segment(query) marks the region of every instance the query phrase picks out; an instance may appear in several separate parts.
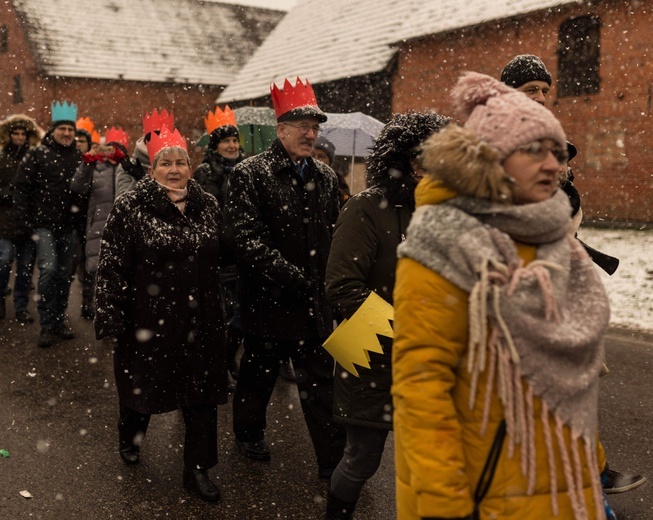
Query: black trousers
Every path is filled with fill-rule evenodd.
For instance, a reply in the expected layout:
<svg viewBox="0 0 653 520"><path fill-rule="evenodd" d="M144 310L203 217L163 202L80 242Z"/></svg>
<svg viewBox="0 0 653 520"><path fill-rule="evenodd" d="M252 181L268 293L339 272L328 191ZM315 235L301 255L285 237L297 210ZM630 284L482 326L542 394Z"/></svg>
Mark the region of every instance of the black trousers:
<svg viewBox="0 0 653 520"><path fill-rule="evenodd" d="M217 405L196 405L181 408L185 425L184 456L184 467L188 469L209 469L217 465ZM152 415L142 413L126 407L120 406L120 419L118 424L120 448L136 445L139 447L145 435Z"/></svg>
<svg viewBox="0 0 653 520"><path fill-rule="evenodd" d="M239 375L233 401L233 420L235 436L240 441L251 442L264 439L266 426L266 410L278 375L280 364L290 357L293 363L303 413L315 451L319 467L335 467L342 458L346 436L344 428L333 420L332 409L334 360L321 346L321 341L317 340L298 341L263 338L246 334L244 340L244 353L241 359Z"/></svg>

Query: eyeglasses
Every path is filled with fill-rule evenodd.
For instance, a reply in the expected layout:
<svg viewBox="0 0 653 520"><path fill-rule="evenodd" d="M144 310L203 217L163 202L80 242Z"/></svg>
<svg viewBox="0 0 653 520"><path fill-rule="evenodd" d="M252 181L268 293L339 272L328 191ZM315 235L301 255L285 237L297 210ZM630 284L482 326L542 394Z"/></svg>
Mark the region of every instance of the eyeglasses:
<svg viewBox="0 0 653 520"><path fill-rule="evenodd" d="M303 134L307 134L311 129L315 135L319 135L321 129L319 125L311 125L307 123L301 123L297 125L292 124L285 122L282 124L296 128Z"/></svg>
<svg viewBox="0 0 653 520"><path fill-rule="evenodd" d="M558 163L563 164L567 162L569 158L569 154L566 148L562 148L559 146L555 145L551 147L546 145L540 141L535 141L533 142L518 148L514 151L520 151L528 154L531 159L538 162L541 162L545 160L549 152L554 156Z"/></svg>

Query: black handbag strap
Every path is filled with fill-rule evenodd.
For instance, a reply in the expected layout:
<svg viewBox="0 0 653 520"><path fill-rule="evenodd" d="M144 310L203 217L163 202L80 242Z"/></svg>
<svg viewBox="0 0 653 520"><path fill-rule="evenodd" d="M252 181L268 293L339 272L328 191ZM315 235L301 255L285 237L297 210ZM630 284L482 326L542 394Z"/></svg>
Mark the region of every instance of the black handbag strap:
<svg viewBox="0 0 653 520"><path fill-rule="evenodd" d="M480 504L485 497L491 485L496 469L506 433L506 421L502 420L498 428L487 459L474 494L474 518L478 518L478 513Z"/></svg>

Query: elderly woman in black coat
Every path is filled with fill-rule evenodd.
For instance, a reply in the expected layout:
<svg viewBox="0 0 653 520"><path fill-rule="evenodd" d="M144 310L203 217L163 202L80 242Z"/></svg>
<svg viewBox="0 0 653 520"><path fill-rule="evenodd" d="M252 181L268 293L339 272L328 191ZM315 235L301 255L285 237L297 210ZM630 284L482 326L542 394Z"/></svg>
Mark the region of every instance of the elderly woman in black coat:
<svg viewBox="0 0 653 520"><path fill-rule="evenodd" d="M371 293L375 292L391 305L397 259L397 246L405 239L406 229L415 208L414 190L421 177L416 160L420 143L448 123L448 119L433 112L396 114L380 133L367 160L368 189L351 197L340 212L334 231L326 273L327 297L344 318L350 319ZM365 483L378 469L388 433L392 428L391 366L392 340L380 338L384 354L370 353L370 369L359 368L360 378L348 374L342 366L337 365L334 386L334 415L346 426L347 440L344 455L333 474L329 486L326 519L352 519L356 502Z"/></svg>
<svg viewBox="0 0 653 520"><path fill-rule="evenodd" d="M137 464L142 441L151 415L181 409L185 423L184 464L183 485L204 500L217 502L221 494L206 472L217 463L217 405L225 403L227 398L226 355L224 345L224 324L219 292L219 235L221 216L216 199L202 190L190 177L191 171L185 141L176 130L171 133L165 128L147 144L152 165L149 174L139 181L135 189L118 198L110 214L103 234L97 275L95 328L97 338L115 338L114 365L120 408L119 432L120 454L126 464Z"/></svg>

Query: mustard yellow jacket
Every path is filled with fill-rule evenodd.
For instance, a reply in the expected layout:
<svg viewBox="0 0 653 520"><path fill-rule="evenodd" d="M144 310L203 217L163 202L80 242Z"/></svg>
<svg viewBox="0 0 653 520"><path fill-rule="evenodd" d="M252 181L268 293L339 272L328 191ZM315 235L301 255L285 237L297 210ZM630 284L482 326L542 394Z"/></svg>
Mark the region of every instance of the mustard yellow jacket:
<svg viewBox="0 0 653 520"><path fill-rule="evenodd" d="M466 366L468 335L468 294L426 267L409 258L399 259L394 296L395 308L393 366L393 381L397 511L399 520L427 518L464 518L473 513L474 493L503 415L503 408L496 393L491 396L490 419L486 433L480 433L486 384L484 373L479 381L476 406L469 408L470 378ZM480 519L522 520L573 519L561 460L556 449L556 480L558 515L552 513L550 479L543 425L540 419L541 401L535 397L535 437L537 473L534 495L527 496L527 481L522 474L520 446L509 457L506 437L489 491L480 506ZM417 205L438 203L456 195L425 178L416 191ZM583 448L579 446L582 459L584 494L590 519L603 518L594 502ZM527 264L535 258L535 247L518 245L520 255ZM569 448L571 441L569 431L565 426L564 438ZM599 464L604 465L603 453L599 451Z"/></svg>

